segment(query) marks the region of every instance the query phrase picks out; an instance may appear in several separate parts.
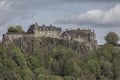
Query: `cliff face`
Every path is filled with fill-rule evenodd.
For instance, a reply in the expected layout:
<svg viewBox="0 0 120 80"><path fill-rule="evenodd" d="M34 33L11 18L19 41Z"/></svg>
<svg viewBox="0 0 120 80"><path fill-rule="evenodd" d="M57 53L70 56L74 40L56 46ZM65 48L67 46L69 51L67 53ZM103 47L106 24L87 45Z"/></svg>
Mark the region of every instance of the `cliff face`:
<svg viewBox="0 0 120 80"><path fill-rule="evenodd" d="M70 48L74 51L79 54L85 54L89 52L90 50L91 52L91 47L93 51L95 48L95 46L90 45L92 46L86 46L85 44L77 42L78 41L71 41L60 39L45 37L38 37L40 38L32 37L21 37L23 38L19 38L12 41L6 41L2 42L5 44L3 45L9 46L14 45L19 47L24 53L29 53L27 54L32 53L43 52L47 50L51 50L51 49L56 47L63 46L69 48Z"/></svg>
<svg viewBox="0 0 120 80"><path fill-rule="evenodd" d="M76 53L83 53L85 51L91 50L95 50L97 47L97 42L95 37L96 37L95 33L89 29L87 30L73 29L75 30L66 30L66 31L62 33L62 32L61 28L57 28L57 27L50 25L52 26L44 26L46 25L40 26L36 23L36 24L31 25L27 32L23 33L15 32L7 32L7 33L3 35L3 43L7 46L11 45L11 44L15 45L19 47L26 53L37 52L41 47L44 50L48 49L48 50L55 47L62 46L73 49Z"/></svg>

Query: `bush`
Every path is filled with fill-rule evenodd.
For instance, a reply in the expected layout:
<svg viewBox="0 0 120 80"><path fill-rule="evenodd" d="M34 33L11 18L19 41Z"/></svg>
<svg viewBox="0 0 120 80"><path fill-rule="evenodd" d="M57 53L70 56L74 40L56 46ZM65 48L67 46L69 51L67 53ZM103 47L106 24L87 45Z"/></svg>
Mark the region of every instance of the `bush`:
<svg viewBox="0 0 120 80"><path fill-rule="evenodd" d="M117 43L119 40L119 38L117 34L113 32L109 32L105 37L105 39L108 44L117 45Z"/></svg>
<svg viewBox="0 0 120 80"><path fill-rule="evenodd" d="M8 32L13 32L24 33L22 26L18 26L20 25L14 27L12 26L8 28Z"/></svg>

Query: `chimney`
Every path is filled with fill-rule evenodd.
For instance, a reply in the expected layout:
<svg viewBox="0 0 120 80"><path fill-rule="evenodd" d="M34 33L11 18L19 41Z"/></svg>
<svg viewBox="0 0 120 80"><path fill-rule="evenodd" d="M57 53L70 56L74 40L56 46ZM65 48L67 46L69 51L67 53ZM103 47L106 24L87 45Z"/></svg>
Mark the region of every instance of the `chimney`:
<svg viewBox="0 0 120 80"><path fill-rule="evenodd" d="M43 27L45 27L45 24L43 24Z"/></svg>
<svg viewBox="0 0 120 80"><path fill-rule="evenodd" d="M52 27L52 25L49 26Z"/></svg>
<svg viewBox="0 0 120 80"><path fill-rule="evenodd" d="M76 29L79 30L80 30L80 28Z"/></svg>

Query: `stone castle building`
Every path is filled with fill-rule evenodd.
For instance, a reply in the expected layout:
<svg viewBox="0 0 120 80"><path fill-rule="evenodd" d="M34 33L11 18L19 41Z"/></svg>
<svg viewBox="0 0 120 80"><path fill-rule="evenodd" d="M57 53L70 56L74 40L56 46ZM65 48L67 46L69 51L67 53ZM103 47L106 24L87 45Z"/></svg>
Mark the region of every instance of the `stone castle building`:
<svg viewBox="0 0 120 80"><path fill-rule="evenodd" d="M93 33L90 29L86 30L80 30L79 28L76 30L66 30L65 33L64 31L62 35L63 39L71 40L78 41L82 43L82 42L95 41L96 37L95 36L94 30Z"/></svg>
<svg viewBox="0 0 120 80"><path fill-rule="evenodd" d="M50 25L51 26L45 26L43 23L43 26L38 26L38 24L36 23L32 25L31 25L27 32L27 34L33 34L37 37L43 37L41 36L47 37L60 38L62 30L60 29L62 28L58 28L54 26Z"/></svg>
<svg viewBox="0 0 120 80"><path fill-rule="evenodd" d="M75 41L79 41L77 42L83 43L90 47L91 45L95 47L97 47L97 43L96 36L93 30L92 32L90 29L81 30L78 28L79 29L74 30L76 29L72 30L66 30L66 31L62 33L61 37L66 40Z"/></svg>
<svg viewBox="0 0 120 80"><path fill-rule="evenodd" d="M27 31L26 33L12 33L14 32L8 33L7 31L7 33L3 35L3 41L14 41L15 39L27 37L48 37L60 39L71 41L76 41L80 43L84 43L85 45L90 47L91 49L91 45L93 47L97 47L96 35L95 35L94 31L89 30L91 29L86 30L88 29L84 30L78 29L71 30L67 30L63 32L62 32L61 28L57 28L57 27L51 25L49 26L44 26L46 25L40 26L36 23L32 25L31 25Z"/></svg>
<svg viewBox="0 0 120 80"><path fill-rule="evenodd" d="M43 26L39 26L36 22L35 24L31 25L27 31L26 33L11 32L9 32L5 33L7 34L3 34L3 41L10 41L8 40L13 41L15 39L16 39L24 37L46 37L59 38L61 37L62 32L61 28L58 28L54 26L50 25L51 26L45 26L43 23Z"/></svg>

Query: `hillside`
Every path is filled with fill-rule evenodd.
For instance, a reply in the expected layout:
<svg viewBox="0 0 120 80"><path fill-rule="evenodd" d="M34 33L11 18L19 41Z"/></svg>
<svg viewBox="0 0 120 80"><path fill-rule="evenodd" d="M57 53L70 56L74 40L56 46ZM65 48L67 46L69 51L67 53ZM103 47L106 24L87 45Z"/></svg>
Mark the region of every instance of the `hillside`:
<svg viewBox="0 0 120 80"><path fill-rule="evenodd" d="M15 42L9 42L10 44L6 46L3 45L5 44L0 44L2 45L0 48L0 80L119 80L120 78L120 65L119 61L120 57L120 50L112 45L108 44L106 44L97 50L93 52L88 49L84 45L76 43L77 48L76 49L73 43L70 45L67 44L72 42L63 41L63 42L59 40L47 38L43 38L42 39L41 44L39 39L41 39L41 38L30 38L22 41L22 45L19 40L20 39L13 41ZM78 51L76 52L77 49L78 49L79 49L79 53Z"/></svg>
<svg viewBox="0 0 120 80"><path fill-rule="evenodd" d="M96 34L91 34L87 33L82 30L73 30L72 33L76 31L81 33L77 39L72 40L70 39L57 38L45 36L37 36L34 34L28 34L21 29L20 32L23 32L19 34L19 28L21 28L22 27L17 26L19 27L10 27L9 32L4 35L3 36L3 40L0 44L0 80L120 80L120 61L119 63L120 55L120 48L117 43L119 40L119 38L117 34L113 32L108 33L105 37L106 43L100 47L99 48L95 47L97 46L96 41L94 36L90 37L89 35L94 35ZM84 42L81 42L82 38L82 37L80 39L80 36L84 36L85 35L87 36L84 38ZM73 36L70 30L69 33ZM87 41L88 44L84 43ZM43 30L43 32L47 32L45 31ZM70 37L68 34L68 38ZM81 34L85 33L84 34L84 35ZM83 31L82 33L80 32Z"/></svg>
<svg viewBox="0 0 120 80"><path fill-rule="evenodd" d="M23 50L23 52L28 54L33 53L44 52L44 51L53 49L54 48L59 48L57 47L62 46L68 48L69 48L77 53L77 54L82 55L84 55L81 53L89 53L91 51L90 47L85 45L84 43L80 43L77 41L70 41L61 39L46 37L24 37L22 38L14 39L14 41L9 41L11 40L5 41L4 40L3 45L5 45L9 47L9 46L14 45L20 48L22 52Z"/></svg>

